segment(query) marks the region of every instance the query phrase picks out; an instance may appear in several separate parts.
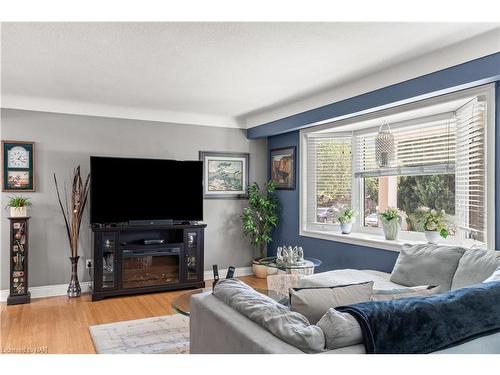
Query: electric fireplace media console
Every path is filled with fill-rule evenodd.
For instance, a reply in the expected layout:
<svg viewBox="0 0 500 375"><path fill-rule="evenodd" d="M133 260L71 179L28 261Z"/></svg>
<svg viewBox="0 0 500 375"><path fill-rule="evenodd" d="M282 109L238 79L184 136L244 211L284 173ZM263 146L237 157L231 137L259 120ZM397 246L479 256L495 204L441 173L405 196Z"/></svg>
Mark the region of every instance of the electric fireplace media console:
<svg viewBox="0 0 500 375"><path fill-rule="evenodd" d="M203 258L204 232L205 224L184 225L159 225L92 228L93 236L93 255L92 300L96 301L106 297L189 288L201 288L205 286L203 279Z"/></svg>

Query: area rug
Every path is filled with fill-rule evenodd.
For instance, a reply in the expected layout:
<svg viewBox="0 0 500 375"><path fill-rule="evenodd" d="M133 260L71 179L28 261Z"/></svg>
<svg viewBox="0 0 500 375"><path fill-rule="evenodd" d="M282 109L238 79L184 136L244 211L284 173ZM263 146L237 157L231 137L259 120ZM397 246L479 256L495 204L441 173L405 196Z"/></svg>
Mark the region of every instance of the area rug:
<svg viewBox="0 0 500 375"><path fill-rule="evenodd" d="M90 326L90 331L97 354L189 354L189 318L183 315L177 314L151 318Z"/></svg>

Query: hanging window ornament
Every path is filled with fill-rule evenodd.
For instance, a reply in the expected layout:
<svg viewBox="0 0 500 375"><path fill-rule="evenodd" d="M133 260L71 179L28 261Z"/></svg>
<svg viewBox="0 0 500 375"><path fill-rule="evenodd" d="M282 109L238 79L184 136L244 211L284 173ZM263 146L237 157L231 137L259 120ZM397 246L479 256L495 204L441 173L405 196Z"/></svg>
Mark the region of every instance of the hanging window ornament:
<svg viewBox="0 0 500 375"><path fill-rule="evenodd" d="M390 167L392 163L395 158L395 142L393 134L391 133L389 124L384 122L380 127L377 135L375 140L375 144L376 162L379 167Z"/></svg>

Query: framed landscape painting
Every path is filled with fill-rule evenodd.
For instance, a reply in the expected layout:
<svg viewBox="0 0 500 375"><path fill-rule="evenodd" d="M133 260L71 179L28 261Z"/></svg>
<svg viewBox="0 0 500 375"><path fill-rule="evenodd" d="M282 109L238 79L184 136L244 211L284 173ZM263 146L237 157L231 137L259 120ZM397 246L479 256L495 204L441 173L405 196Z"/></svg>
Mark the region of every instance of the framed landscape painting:
<svg viewBox="0 0 500 375"><path fill-rule="evenodd" d="M200 151L199 155L202 162L203 160L203 182L204 198L213 199L243 199L247 197L247 191L249 171L249 153L234 153L218 152Z"/></svg>
<svg viewBox="0 0 500 375"><path fill-rule="evenodd" d="M294 145L289 147L273 149L270 151L271 167L271 178L277 185L276 189L280 190L294 190L296 185L296 148Z"/></svg>

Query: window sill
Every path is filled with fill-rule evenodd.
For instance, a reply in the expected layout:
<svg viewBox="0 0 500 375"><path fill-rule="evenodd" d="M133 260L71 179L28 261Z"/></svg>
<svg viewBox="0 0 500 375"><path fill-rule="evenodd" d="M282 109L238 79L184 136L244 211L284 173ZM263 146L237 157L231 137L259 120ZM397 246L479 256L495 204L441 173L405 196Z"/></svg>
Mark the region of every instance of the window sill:
<svg viewBox="0 0 500 375"><path fill-rule="evenodd" d="M356 245L391 251L399 252L404 244L414 245L427 243L426 240L407 239L401 238L398 240L388 240L379 234L355 232L351 232L350 234L342 234L337 230L333 230L329 231L325 230L319 230L309 229L305 230L301 229L300 234L302 236L310 237ZM444 240L444 239L438 244L445 246L460 246L466 248L470 248L473 243L462 243L458 244L450 239Z"/></svg>

